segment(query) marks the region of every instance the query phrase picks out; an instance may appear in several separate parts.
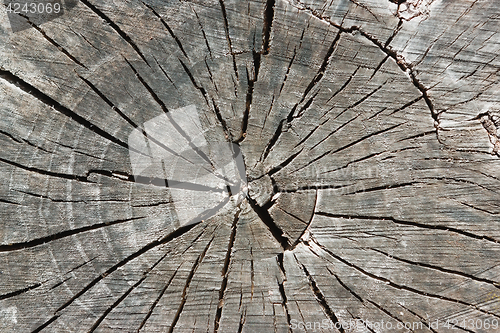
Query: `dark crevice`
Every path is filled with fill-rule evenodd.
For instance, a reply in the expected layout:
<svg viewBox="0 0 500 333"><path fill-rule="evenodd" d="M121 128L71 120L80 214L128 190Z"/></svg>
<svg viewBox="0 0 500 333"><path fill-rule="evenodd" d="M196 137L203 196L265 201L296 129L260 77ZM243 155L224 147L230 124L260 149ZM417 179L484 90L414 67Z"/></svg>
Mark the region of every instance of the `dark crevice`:
<svg viewBox="0 0 500 333"><path fill-rule="evenodd" d="M263 33L263 37L262 54L266 55L269 54L270 48L270 39L272 26L274 18L274 12L275 0L267 0L266 3L264 11Z"/></svg>
<svg viewBox="0 0 500 333"><path fill-rule="evenodd" d="M69 145L46 138L46 141L53 143L59 146L71 149L73 153L80 154L96 159L102 161L106 161L110 162L110 160L105 158L95 156L84 152L79 150L76 148Z"/></svg>
<svg viewBox="0 0 500 333"><path fill-rule="evenodd" d="M208 96L206 91L203 86L198 85L198 84L195 79L194 76L189 69L181 59L179 59L179 61L183 69L188 76L190 80L193 85L202 95L206 102L209 107L210 105L208 101Z"/></svg>
<svg viewBox="0 0 500 333"><path fill-rule="evenodd" d="M325 212L315 212L316 215L324 216L333 218L352 219L361 219L379 221L390 221L396 224L412 226L420 228L428 229L433 230L439 230L456 233L466 237L474 238L475 239L488 241L496 244L500 244L500 241L486 235L477 235L470 232L455 228L447 226L435 225L430 225L416 222L399 220L394 218L390 216L377 216L355 215L337 214L333 214Z"/></svg>
<svg viewBox="0 0 500 333"><path fill-rule="evenodd" d="M310 131L309 132L303 139L296 144L293 148L294 149L302 144L310 138L316 131L317 130L327 122L331 119L327 118L325 120L315 127Z"/></svg>
<svg viewBox="0 0 500 333"><path fill-rule="evenodd" d="M288 332L290 333L292 332L291 327L292 327L291 322L291 316L288 309L288 305L287 302L288 302L285 289L284 286L284 282L280 282L280 281L277 277L277 282L279 289L282 301L282 305L287 319L288 328Z"/></svg>
<svg viewBox="0 0 500 333"><path fill-rule="evenodd" d="M278 125L278 126L275 132L269 141L268 145L266 147L262 156L261 160L266 159L269 154L278 140L282 133L284 129L284 123L287 119L282 119Z"/></svg>
<svg viewBox="0 0 500 333"><path fill-rule="evenodd" d="M303 150L304 149L302 149L297 152L291 155L291 156L281 163L267 172L268 175L271 176L278 172L282 169L284 168L292 162Z"/></svg>
<svg viewBox="0 0 500 333"><path fill-rule="evenodd" d="M393 40L397 34L401 29L403 24L403 19L400 18L398 23L396 27L391 35L387 40L384 45L384 48L387 48Z"/></svg>
<svg viewBox="0 0 500 333"><path fill-rule="evenodd" d="M250 264L251 272L250 276L251 280L251 300L253 300L255 283L255 272L254 265L253 250L251 246L250 248Z"/></svg>
<svg viewBox="0 0 500 333"><path fill-rule="evenodd" d="M151 203L145 204L131 205L131 207L154 207L162 205L174 203L171 201L159 201L161 202Z"/></svg>
<svg viewBox="0 0 500 333"><path fill-rule="evenodd" d="M406 307L400 303L398 303L398 305L405 309L405 310L409 312L420 319L420 322L432 332L435 333L439 333L433 329L430 325L428 325L425 318L419 315L413 311Z"/></svg>
<svg viewBox="0 0 500 333"><path fill-rule="evenodd" d="M213 57L209 43L205 32L201 23L200 17L199 17L197 12L196 12L192 6L190 6L194 13L198 21L202 34L204 38L205 43L211 59L213 59Z"/></svg>
<svg viewBox="0 0 500 333"><path fill-rule="evenodd" d="M14 85L43 103L49 107L54 109L59 112L88 129L102 137L124 148L129 149L128 145L124 142L103 130L86 119L61 104L22 79L9 72L4 70L0 70L0 77L6 81Z"/></svg>
<svg viewBox="0 0 500 333"><path fill-rule="evenodd" d="M412 186L416 184L421 184L424 182L416 181L415 182L411 182L396 184L379 186L360 190L361 191L356 191L344 193L341 195L351 195L361 193L378 191L382 191L384 190L398 188L403 187Z"/></svg>
<svg viewBox="0 0 500 333"><path fill-rule="evenodd" d="M67 278L59 282L52 286L49 290L50 291L60 286L66 282L70 279L71 279L71 277L67 277Z"/></svg>
<svg viewBox="0 0 500 333"><path fill-rule="evenodd" d="M237 333L242 333L243 327L246 321L246 310L241 314L240 319Z"/></svg>
<svg viewBox="0 0 500 333"><path fill-rule="evenodd" d="M500 283L495 281L483 278L477 277L473 275L462 272L433 265L425 263L413 261L395 256L374 248L369 248L372 250L382 254L392 259L406 263L440 271L446 273L457 275L470 279L480 282L488 283L500 289Z"/></svg>
<svg viewBox="0 0 500 333"><path fill-rule="evenodd" d="M179 59L180 62L184 70L195 88L200 91L200 92L204 98L209 108L210 108L209 98L208 94L204 88L203 86L198 85L198 84L195 79L194 76L186 65ZM222 115L218 106L216 103L214 98L211 98L212 102L214 111L217 117L217 118L222 126L226 136L227 136L228 140L232 138L232 136L230 132L226 122Z"/></svg>
<svg viewBox="0 0 500 333"><path fill-rule="evenodd" d="M203 185L186 181L178 181L161 178L142 176L138 175L138 176L131 175L123 172L104 170L97 170L91 169L87 173L83 178L85 182L91 174L96 174L116 179L123 181L133 182L141 184L162 187L168 187L177 188L195 191L225 192L225 190L221 188L217 188Z"/></svg>
<svg viewBox="0 0 500 333"><path fill-rule="evenodd" d="M257 81L260 68L261 60L261 54L253 51L253 59L254 75L251 79L247 68L246 72L247 80L248 87L246 97L246 103L245 110L242 123L241 136L234 142L239 143L245 139L247 132L249 117L250 110L253 98L254 86Z"/></svg>
<svg viewBox="0 0 500 333"><path fill-rule="evenodd" d="M176 270L167 282L160 292L158 296L153 303L147 313L145 317L141 323L137 331L138 332L142 329L152 314L155 308L160 300L161 299L175 277L180 267L179 265Z"/></svg>
<svg viewBox="0 0 500 333"><path fill-rule="evenodd" d="M257 214L261 220L268 228L273 236L283 249L283 250L287 250L290 246L290 241L284 234L283 230L276 224L271 216L268 211L268 207L266 205L262 206L262 207L258 205L256 201L250 197L247 197L248 202L252 208ZM268 205L272 205L271 201L266 204Z"/></svg>
<svg viewBox="0 0 500 333"><path fill-rule="evenodd" d="M218 302L217 309L214 321L214 333L218 332L220 326L220 322L222 315L222 311L224 304L224 299L228 281L230 264L231 262L231 257L233 253L234 242L235 240L240 211L238 206L238 210L234 216L232 226L225 258L223 267L221 273L222 279L221 286L219 290L219 297Z"/></svg>
<svg viewBox="0 0 500 333"><path fill-rule="evenodd" d="M24 139L18 139L16 138L11 134L4 131L0 130L0 134L4 135L8 137L14 141L18 143L23 143Z"/></svg>
<svg viewBox="0 0 500 333"><path fill-rule="evenodd" d="M223 176L216 173L215 168L212 162L204 152L192 142L192 140L177 123L173 118L169 110L165 104L131 64L126 58L125 60L133 71L138 79L161 108L164 113L166 114L170 122L181 136L186 140L191 148L203 159L212 167L212 170L209 170L204 167L203 168L217 177L227 182L232 183L230 180ZM193 77L188 69L183 62L179 59L180 62L183 67L195 86L200 89L204 94L204 89L197 86L195 82ZM191 163L193 163L181 155L178 154L161 144L162 148L163 148L177 156L178 156Z"/></svg>
<svg viewBox="0 0 500 333"><path fill-rule="evenodd" d="M47 153L51 154L55 154L55 152L49 151L46 149L42 147L36 145L28 140L24 139L25 138L18 139L13 136L9 133L0 130L0 134L4 135L8 137L15 142L20 143L25 143L32 147L33 147Z"/></svg>
<svg viewBox="0 0 500 333"><path fill-rule="evenodd" d="M77 74L79 78L87 84L104 102L110 106L112 110L116 112L128 123L134 128L138 128L139 126L126 115L111 102L95 85L88 80L81 76Z"/></svg>
<svg viewBox="0 0 500 333"><path fill-rule="evenodd" d="M347 111L354 108L369 98L383 87L387 82L386 80L384 83L383 83L379 86L363 97L362 98L346 108L334 117L333 119L337 119L339 117Z"/></svg>
<svg viewBox="0 0 500 333"><path fill-rule="evenodd" d="M211 82L214 87L216 93L218 96L219 91L218 87L214 80L212 72L205 57L204 62L207 69L208 75L209 73L209 78Z"/></svg>
<svg viewBox="0 0 500 333"><path fill-rule="evenodd" d="M43 324L39 326L34 330L33 329L32 333L37 333L41 331L51 324L53 322L58 319L60 315L56 315L52 317L51 318L51 319L47 321Z"/></svg>
<svg viewBox="0 0 500 333"><path fill-rule="evenodd" d="M293 121L294 117L295 111L300 104L304 101L308 94L313 88L323 77L325 73L329 63L330 59L333 54L338 43L340 39L341 33L340 29L329 48L319 69L317 73L305 90L301 99L298 103L295 104L286 118L281 120L274 134L267 145L261 158L262 161L268 156L284 130L285 126L287 126Z"/></svg>
<svg viewBox="0 0 500 333"><path fill-rule="evenodd" d="M190 285L195 274L199 266L203 260L215 236L208 242L208 243L204 250L200 254L193 265L189 274L186 280L181 297L181 302L176 313L174 318L169 328L168 333L172 333L179 319L184 307L187 300L187 295Z"/></svg>
<svg viewBox="0 0 500 333"><path fill-rule="evenodd" d="M432 135L436 133L436 132L434 129L433 131L429 131L417 134L414 135L397 141L398 142L404 141L406 140L410 140L412 139L424 137L428 135Z"/></svg>
<svg viewBox="0 0 500 333"><path fill-rule="evenodd" d="M371 154L360 158L352 161L341 167L334 169L325 171L320 174L324 174L334 172L347 168L349 165L364 161L365 160L366 160L379 155L383 153L384 152L379 152L381 153L373 153Z"/></svg>
<svg viewBox="0 0 500 333"><path fill-rule="evenodd" d="M419 101L423 98L423 94L415 99L405 104L401 107L395 110L388 115L393 115L393 114L403 110Z"/></svg>
<svg viewBox="0 0 500 333"><path fill-rule="evenodd" d="M30 286L26 287L22 289L7 293L7 294L0 295L0 300L2 300L17 296L39 287L43 284L41 283L37 283Z"/></svg>
<svg viewBox="0 0 500 333"><path fill-rule="evenodd" d="M359 117L360 114L357 114L352 118L345 122L340 126L331 132L325 137L309 149L311 150L315 148L331 137L332 135L336 133L343 128L348 125Z"/></svg>
<svg viewBox="0 0 500 333"><path fill-rule="evenodd" d="M160 292L158 296L153 303L149 309L145 317L137 330L137 333L143 328L155 309L160 300L163 296L173 280L184 262L181 262L172 275ZM202 230L192 241L190 246L189 246L181 253L183 254L187 252L192 246L194 244L196 244L197 240L203 235L206 229L206 227L202 229Z"/></svg>
<svg viewBox="0 0 500 333"><path fill-rule="evenodd" d="M386 309L380 305L371 300L367 300L367 302L368 302L390 317L394 319L398 322L402 324L404 327L405 323L395 315L390 312ZM414 332L412 329L405 327L408 331Z"/></svg>
<svg viewBox="0 0 500 333"><path fill-rule="evenodd" d="M303 264L299 262L296 256L294 255L297 262L299 266L301 266L303 271L308 279L309 285L315 296L317 301L321 306L326 314L335 325L341 333L345 333L345 331L334 312L330 307L327 302L325 297L317 285L316 281L314 279Z"/></svg>
<svg viewBox="0 0 500 333"><path fill-rule="evenodd" d="M86 261L69 270L69 271L64 274L65 275L70 273L84 266L93 261L100 256L94 256L93 258Z"/></svg>
<svg viewBox="0 0 500 333"><path fill-rule="evenodd" d="M463 183L472 185L476 186L493 193L498 194L500 193L485 186L474 182L469 180L451 177L425 177L425 179L433 179L442 181L446 181L447 180L459 183Z"/></svg>
<svg viewBox="0 0 500 333"><path fill-rule="evenodd" d="M389 55L386 55L383 59L375 69L371 76L370 77L368 81L370 81L376 74L385 63L389 57Z"/></svg>
<svg viewBox="0 0 500 333"><path fill-rule="evenodd" d="M233 141L232 139L232 135L230 131L226 121L225 120L222 116L222 114L217 104L216 103L214 98L212 98L213 107L215 114L221 125L224 131L226 136L229 141Z"/></svg>
<svg viewBox="0 0 500 333"><path fill-rule="evenodd" d="M301 101L299 104L304 100L307 95L313 88L323 77L329 64L331 56L332 56L340 40L341 35L342 31L341 32L340 28L329 48L317 73L313 79L309 84L304 93Z"/></svg>
<svg viewBox="0 0 500 333"><path fill-rule="evenodd" d="M167 79L173 86L175 89L179 89L178 88L174 82L167 73L164 68L163 68L155 57L153 57L157 65L160 69L161 71Z"/></svg>
<svg viewBox="0 0 500 333"><path fill-rule="evenodd" d="M146 218L144 217L134 217L136 218L125 219L106 222L91 225L74 229L68 230L40 238L34 239L30 241L0 245L0 252L6 252L29 248L37 246L53 241L75 235L80 233L89 231L117 224L133 221L139 219Z"/></svg>
<svg viewBox="0 0 500 333"><path fill-rule="evenodd" d="M97 15L102 19L115 31L122 37L122 39L126 41L142 59L149 67L151 67L143 54L133 40L114 22L106 15L100 10L92 4L87 0L81 0L81 2Z"/></svg>
<svg viewBox="0 0 500 333"><path fill-rule="evenodd" d="M265 115L263 123L261 127L261 131L260 134L262 135L263 132L266 126L267 121L270 114L274 106L274 102L275 104L276 96L274 92L273 95L273 96L268 110Z"/></svg>
<svg viewBox="0 0 500 333"><path fill-rule="evenodd" d="M45 199L49 200L53 202L64 203L84 203L86 204L90 202L115 202L113 203L122 202L130 202L129 198L124 200L114 199L85 199L77 200L59 199L55 199L47 195L35 193L30 192L22 190L15 190L14 188L13 192L14 191L38 198Z"/></svg>
<svg viewBox="0 0 500 333"><path fill-rule="evenodd" d="M151 10L156 17L157 17L167 30L170 35L175 41L179 48L186 58L190 59L189 58L182 45L180 41L171 28L161 16L150 6L142 1L141 1L147 8Z"/></svg>
<svg viewBox="0 0 500 333"><path fill-rule="evenodd" d="M134 66L125 58L124 59L134 73L137 78L140 82L146 89L149 93L150 95L160 107L164 113L168 114L170 112L169 111L165 104L159 97L155 92L138 72Z"/></svg>
<svg viewBox="0 0 500 333"><path fill-rule="evenodd" d="M158 240L153 241L148 244L137 251L131 254L116 264L111 267L88 284L71 298L63 304L55 311L55 315L43 324L34 330L32 333L40 331L54 321L61 315L57 314L69 306L76 300L97 284L107 276L114 272L119 268L125 265L129 262L156 247L167 243L177 238L182 236L199 224L192 224L183 226L164 237Z"/></svg>
<svg viewBox="0 0 500 333"><path fill-rule="evenodd" d="M0 158L0 161L5 163L16 167L27 171L33 172L38 174L50 176L64 179L80 181L81 182L91 182L89 181L88 181L86 176L83 176L68 174L59 173L32 167L28 167L20 164L19 163Z"/></svg>
<svg viewBox="0 0 500 333"><path fill-rule="evenodd" d="M18 203L5 199L1 199L0 197L0 202L3 203L16 205L20 205L22 204Z"/></svg>
<svg viewBox="0 0 500 333"><path fill-rule="evenodd" d="M473 209L476 210L484 212L488 214L494 215L498 215L499 214L498 212L494 212L488 211L488 210L473 206L473 205L465 203L466 202L457 201L461 204L468 207Z"/></svg>
<svg viewBox="0 0 500 333"><path fill-rule="evenodd" d="M277 192L275 193L293 193L301 191L312 190L334 189L338 189L343 188L354 185L356 184L339 185L335 185L323 184L321 185L311 185L301 186L294 188L285 188L285 189L277 187L275 191Z"/></svg>
<svg viewBox="0 0 500 333"><path fill-rule="evenodd" d="M358 26L353 26L349 28L345 28L340 25L335 23L328 17L323 16L314 9L298 1L299 6L297 8L300 10L305 10L311 13L315 17L326 22L336 28L345 33L351 33L358 32L385 53L393 59L403 72L407 73L415 87L420 91L431 113L431 115L435 122L438 122L438 113L436 112L433 104L427 93L428 89L418 80L411 64L407 63L404 58L389 46L390 43L398 31L400 23L402 24L401 20L391 38L385 43L383 43L368 33L364 31Z"/></svg>
<svg viewBox="0 0 500 333"><path fill-rule="evenodd" d="M112 310L116 308L126 297L146 279L148 275L169 253L167 252L149 268L143 272L143 276L135 283L127 289L125 293L122 294L112 305L107 308L101 316L97 319L87 333L93 333Z"/></svg>
<svg viewBox="0 0 500 333"><path fill-rule="evenodd" d="M357 72L361 67L362 66L358 66L355 70L350 76L338 90L334 92L330 98L325 102L325 105L330 102L333 98L343 91L349 84L356 74Z"/></svg>
<svg viewBox="0 0 500 333"><path fill-rule="evenodd" d="M230 53L232 56L233 63L233 67L237 80L239 76L237 68L235 54L233 51L232 44L229 31L229 27L228 22L226 9L223 0L219 0L219 2L221 9L223 20L225 33Z"/></svg>
<svg viewBox="0 0 500 333"><path fill-rule="evenodd" d="M328 254L335 259L369 277L376 280L384 282L388 286L401 290L407 291L415 294L445 301L455 303L469 307L481 312L495 317L500 318L500 315L491 312L483 309L476 305L468 303L462 300L440 295L426 292L410 287L394 283L394 282L384 277L373 274L358 266L350 262L335 254L316 240L312 237L312 241Z"/></svg>
<svg viewBox="0 0 500 333"><path fill-rule="evenodd" d="M313 159L306 164L302 167L292 172L296 172L308 166L326 156L326 155L333 154L337 153L348 148L373 136L379 135L396 128L402 125L403 124L397 124L385 129L377 131L362 137L361 138L350 143L339 148L330 150Z"/></svg>
<svg viewBox="0 0 500 333"><path fill-rule="evenodd" d="M309 221L306 222L307 224L306 228L302 231L300 235L296 240L292 246L291 249L293 249L301 242L302 238L305 234L309 228L314 218L314 214L317 206L318 200L318 192L316 189L315 196L314 205L312 210L312 214L309 220ZM298 219L298 217L295 217L294 215L294 217Z"/></svg>
<svg viewBox="0 0 500 333"><path fill-rule="evenodd" d="M386 110L387 110L387 107L384 107L382 108L378 111L376 112L368 118L367 118L362 121L368 121L376 117L380 114Z"/></svg>
<svg viewBox="0 0 500 333"><path fill-rule="evenodd" d="M29 17L19 13L16 13L28 21L26 22L36 30L41 33L44 38L53 45L61 52L78 65L86 69L89 69L84 65L67 51L67 50L60 45L53 39L47 35L45 31L35 24L29 20Z"/></svg>
<svg viewBox="0 0 500 333"><path fill-rule="evenodd" d="M426 319L415 312L409 309L402 304L400 303L398 303L398 305L416 317L420 319L420 322L432 332L435 333L439 333L436 331L428 324ZM470 331L473 333L475 332Z"/></svg>
<svg viewBox="0 0 500 333"><path fill-rule="evenodd" d="M292 57L291 58L287 68L287 70L286 72L280 88L278 95L279 96L281 95L282 91L287 80L292 66L294 62L297 52L296 53L296 48L294 48L294 52Z"/></svg>
<svg viewBox="0 0 500 333"><path fill-rule="evenodd" d="M326 268L337 280L342 287L348 291L348 292L362 303L364 303L364 302L363 298L362 298L350 288L335 274L327 267Z"/></svg>
<svg viewBox="0 0 500 333"><path fill-rule="evenodd" d="M315 97L318 95L319 91L319 90L300 108L300 109L297 113L297 114L292 116L292 119L296 119L302 117L307 109L311 106L313 102Z"/></svg>

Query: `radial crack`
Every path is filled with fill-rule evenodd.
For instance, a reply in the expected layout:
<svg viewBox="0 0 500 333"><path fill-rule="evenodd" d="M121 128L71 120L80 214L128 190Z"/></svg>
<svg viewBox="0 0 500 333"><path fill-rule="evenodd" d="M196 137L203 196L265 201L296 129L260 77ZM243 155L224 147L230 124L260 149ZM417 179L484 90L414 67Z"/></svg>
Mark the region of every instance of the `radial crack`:
<svg viewBox="0 0 500 333"><path fill-rule="evenodd" d="M289 239L285 235L282 229L276 224L271 216L268 211L268 207L266 205L262 206L262 207L258 205L256 201L250 197L247 197L248 202L252 208L257 214L262 222L266 225L273 236L280 244L283 250L288 250L291 244ZM271 200L267 205L272 204Z"/></svg>
<svg viewBox="0 0 500 333"><path fill-rule="evenodd" d="M361 138L343 146L339 148L330 150L313 159L300 168L293 171L294 172L296 172L300 170L305 168L310 165L324 157L330 154L334 154L346 149L373 136L379 135L396 128L402 125L402 123L400 124L394 125L388 128L384 129L374 132L362 137Z"/></svg>
<svg viewBox="0 0 500 333"><path fill-rule="evenodd" d="M386 221L390 221L397 224L412 226L420 228L436 230L440 230L459 234L463 236L495 243L496 244L500 244L500 241L493 238L493 237L485 235L477 235L470 232L448 226L435 225L431 225L410 221L405 221L396 219L390 216L375 216L355 215L337 214L333 214L325 212L315 212L316 215L324 216L333 218L352 219L362 219L371 220Z"/></svg>
<svg viewBox="0 0 500 333"><path fill-rule="evenodd" d="M114 22L106 15L100 10L92 4L87 0L81 0L81 2L97 15L107 23L113 30L119 34L122 39L126 41L142 59L149 67L151 67L143 54L133 40Z"/></svg>
<svg viewBox="0 0 500 333"><path fill-rule="evenodd" d="M0 252L6 252L29 248L35 247L41 245L57 240L68 237L85 232L86 232L117 224L119 224L136 220L145 218L147 217L134 217L134 218L111 221L100 223L78 228L68 230L54 234L24 242L13 243L0 245Z"/></svg>
<svg viewBox="0 0 500 333"><path fill-rule="evenodd" d="M237 80L239 76L237 68L235 54L233 51L232 44L229 31L229 27L228 23L227 14L224 2L223 0L219 0L219 2L223 18L224 28L229 49L230 53L232 56L233 63L233 67Z"/></svg>
<svg viewBox="0 0 500 333"><path fill-rule="evenodd" d="M21 289L7 293L7 294L0 295L0 300L8 299L9 298L14 297L32 290L37 288L41 286L43 284L41 283L38 283L31 285L22 289Z"/></svg>
<svg viewBox="0 0 500 333"><path fill-rule="evenodd" d="M369 248L372 250L382 254L392 259L406 263L423 267L430 269L436 270L442 272L461 276L470 279L480 282L491 284L495 287L500 289L500 283L495 281L483 278L477 277L476 276L459 271L448 269L433 265L421 262L414 261L398 257L399 256L392 255L380 250L373 248Z"/></svg>
<svg viewBox="0 0 500 333"><path fill-rule="evenodd" d="M142 278L140 279L130 287L110 306L106 309L102 315L96 320L87 333L93 333L112 310L116 308L126 297L146 279L151 271L170 253L167 252L158 260L150 267L144 272Z"/></svg>
<svg viewBox="0 0 500 333"><path fill-rule="evenodd" d="M341 333L346 333L343 327L340 323L336 315L327 302L325 297L317 285L316 281L314 279L303 264L299 262L299 261L295 255L294 256L298 265L301 266L303 271L308 279L309 285L315 296L317 301L321 306L326 314L335 325Z"/></svg>
<svg viewBox="0 0 500 333"><path fill-rule="evenodd" d="M148 244L137 251L131 254L105 271L105 272L98 276L77 293L70 299L60 306L55 312L54 316L31 332L35 333L40 331L49 325L60 316L60 312L72 304L76 300L96 285L107 276L114 272L119 268L125 265L132 260L140 256L154 248L167 243L185 234L195 227L198 224L192 224L181 227L161 239L153 241Z"/></svg>
<svg viewBox="0 0 500 333"><path fill-rule="evenodd" d="M10 72L0 69L0 78L16 86L28 94L32 96L49 107L52 108L93 132L114 143L129 150L128 144L110 134L81 116L61 104L35 87L16 76Z"/></svg>
<svg viewBox="0 0 500 333"><path fill-rule="evenodd" d="M478 311L495 317L500 318L500 316L490 311L483 309L477 305L465 302L459 299L449 297L431 293L425 292L412 287L407 286L398 284L384 277L371 273L364 269L358 266L335 254L312 237L311 236L311 241L317 245L324 251L330 255L330 256L346 265L371 278L383 282L389 286L400 290L404 290L418 295L441 300L449 302L456 303L472 308ZM311 246L307 242L306 245ZM323 259L328 261L327 259L323 258Z"/></svg>
<svg viewBox="0 0 500 333"><path fill-rule="evenodd" d="M286 126L293 121L295 112L298 106L304 101L308 94L313 88L323 77L325 73L329 63L330 59L334 52L340 39L341 33L340 29L330 46L317 73L316 74L305 90L302 97L300 101L294 105L286 118L281 120L274 134L271 138L265 149L261 158L263 161L269 154L278 140L283 131L285 126Z"/></svg>
<svg viewBox="0 0 500 333"><path fill-rule="evenodd" d="M30 21L28 16L26 16L20 13L16 13L20 16L27 20L27 23L32 26L36 30L41 33L44 38L50 43L53 45L61 52L78 65L86 69L89 69L73 56L64 48L53 39L46 34L46 32L37 25Z"/></svg>
<svg viewBox="0 0 500 333"><path fill-rule="evenodd" d="M175 41L179 48L186 58L190 59L189 58L180 41L171 28L161 16L149 5L141 1L147 8L151 10L156 17L157 17L167 30L170 35Z"/></svg>
<svg viewBox="0 0 500 333"><path fill-rule="evenodd" d="M203 260L212 242L216 235L214 235L205 248L200 254L194 263L188 276L185 283L181 297L181 302L176 313L172 323L169 328L168 333L172 333L179 319L184 307L187 300L187 295L190 285L195 274L199 266Z"/></svg>
<svg viewBox="0 0 500 333"><path fill-rule="evenodd" d="M221 286L219 290L219 296L217 309L214 321L214 333L218 332L220 326L220 322L222 314L222 310L224 305L224 299L228 281L229 273L229 269L237 230L237 225L239 218L240 210L238 206L238 210L234 216L234 219L232 224L231 231L230 235L223 268L221 274L223 278L222 279Z"/></svg>
<svg viewBox="0 0 500 333"><path fill-rule="evenodd" d="M178 271L182 264L183 263L181 263L167 282L160 292L158 296L153 303L147 313L145 317L141 323L137 331L138 332L142 329L152 314L155 308L160 300L161 299L175 277Z"/></svg>

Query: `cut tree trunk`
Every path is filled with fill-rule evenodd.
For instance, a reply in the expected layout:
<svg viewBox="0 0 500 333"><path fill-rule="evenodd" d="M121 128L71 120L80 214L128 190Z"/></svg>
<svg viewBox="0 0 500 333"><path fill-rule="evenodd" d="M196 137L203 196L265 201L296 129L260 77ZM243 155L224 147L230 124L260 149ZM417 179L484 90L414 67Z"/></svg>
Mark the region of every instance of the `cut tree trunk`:
<svg viewBox="0 0 500 333"><path fill-rule="evenodd" d="M483 0L331 0L105 1L83 0L75 4L63 3L64 13L42 23L24 13L15 20L0 10L0 332L457 332L498 332L500 320L500 145L497 132L500 97L500 2Z"/></svg>

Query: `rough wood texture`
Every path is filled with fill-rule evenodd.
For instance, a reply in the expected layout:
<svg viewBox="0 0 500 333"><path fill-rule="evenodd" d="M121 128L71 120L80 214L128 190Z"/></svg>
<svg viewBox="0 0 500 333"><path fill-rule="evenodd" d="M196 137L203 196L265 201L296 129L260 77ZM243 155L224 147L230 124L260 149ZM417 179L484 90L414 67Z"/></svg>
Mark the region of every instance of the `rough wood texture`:
<svg viewBox="0 0 500 333"><path fill-rule="evenodd" d="M397 332L499 332L492 324L500 321L500 143L497 130L500 99L500 2L484 0L329 0L105 1L83 0L53 20L13 33L4 10L0 14L0 332L304 332L296 323L345 323L355 320L391 322ZM155 182L156 174L145 175L147 181L136 181L129 153L129 135L145 133L145 122L188 106L196 106L208 145L229 142L239 145L245 165L238 194L230 186L195 182L199 186L213 186L215 193L198 186L193 196L202 209L217 207L200 222L179 224L179 206L170 188ZM320 327L317 332L389 332L385 327ZM396 328L396 324L413 323L411 329Z"/></svg>

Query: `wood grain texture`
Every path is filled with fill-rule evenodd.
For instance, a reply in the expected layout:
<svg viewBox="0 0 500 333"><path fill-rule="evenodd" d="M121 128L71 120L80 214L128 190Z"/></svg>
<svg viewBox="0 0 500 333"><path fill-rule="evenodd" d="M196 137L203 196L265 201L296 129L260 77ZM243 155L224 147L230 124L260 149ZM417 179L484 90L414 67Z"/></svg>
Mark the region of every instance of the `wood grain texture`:
<svg viewBox="0 0 500 333"><path fill-rule="evenodd" d="M498 130L500 113L500 4L493 0L332 0L80 1L63 15L41 24L26 22L31 28L13 33L5 10L0 10L0 319L0 332L456 332L497 332L500 319L500 145ZM148 139L160 146L145 123L194 105L208 147L191 147L199 160L218 143L238 145L245 166L233 180L241 187L219 186L194 179L193 195L199 207L212 209L201 222L180 224L178 209L188 209L168 186L170 178L134 174L130 156L144 153L128 145L131 133L149 133ZM393 330L374 326L339 327L354 320L392 323ZM178 140L186 139L189 131L177 129ZM158 129L155 135L173 135ZM225 177L214 171L216 180Z"/></svg>

